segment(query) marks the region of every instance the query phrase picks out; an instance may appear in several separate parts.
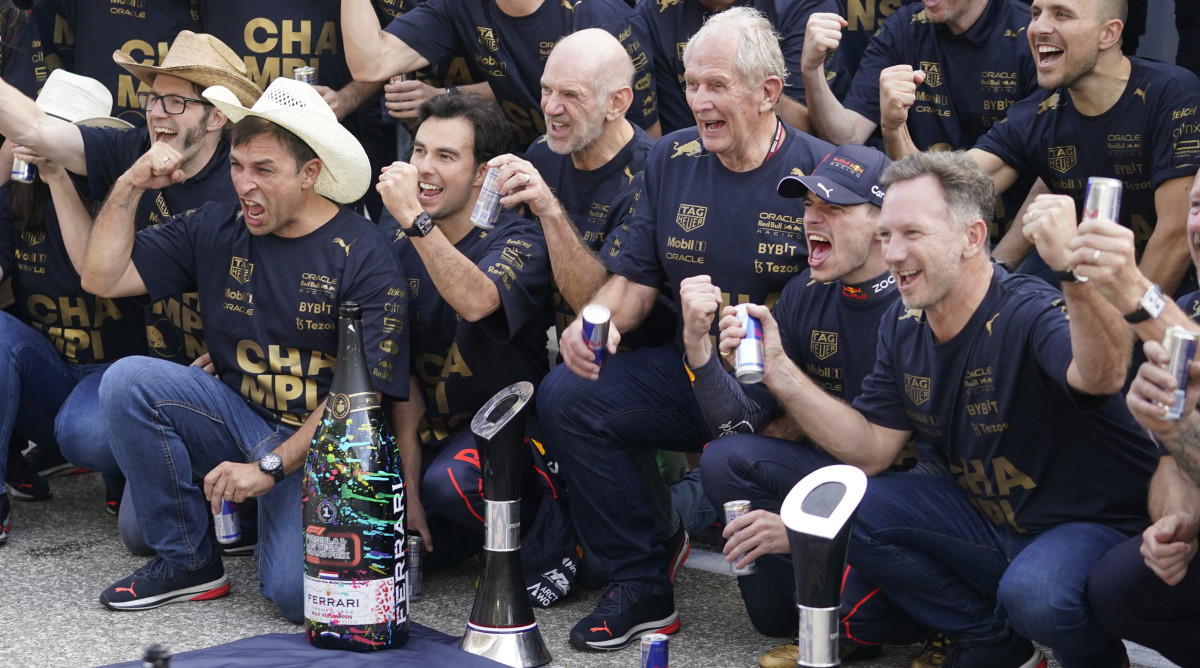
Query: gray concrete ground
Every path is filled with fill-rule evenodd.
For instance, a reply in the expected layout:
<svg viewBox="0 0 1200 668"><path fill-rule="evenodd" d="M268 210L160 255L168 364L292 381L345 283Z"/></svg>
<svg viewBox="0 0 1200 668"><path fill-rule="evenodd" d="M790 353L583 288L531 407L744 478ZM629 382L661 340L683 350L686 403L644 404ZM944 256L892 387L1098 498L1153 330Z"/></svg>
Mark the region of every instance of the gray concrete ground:
<svg viewBox="0 0 1200 668"><path fill-rule="evenodd" d="M116 534L116 520L103 511L103 488L96 474L54 478L54 499L38 503L13 502L10 543L0 549L0 591L4 592L6 613L0 629L0 667L86 667L138 659L143 648L158 641L174 652L198 649L264 633L298 633L302 629L279 618L257 593L253 558L225 559L233 583L230 595L214 601L175 604L143 612L112 612L98 602L99 591L142 565L145 560L127 553ZM757 656L780 643L754 632L743 609L735 582L715 554L698 551L678 576L676 598L683 628L669 642L672 668L755 667ZM423 597L412 606L413 621L452 635L462 635L473 600L478 565L475 560L455 570L425 576ZM636 646L612 653L580 653L567 646L568 629L594 606L597 591L579 591L551 609L538 611L539 624L556 666L611 668L630 668L639 664ZM906 668L919 651L920 646L887 648L879 660L853 665ZM1152 653L1136 647L1130 652L1135 666L1158 668L1171 665Z"/></svg>

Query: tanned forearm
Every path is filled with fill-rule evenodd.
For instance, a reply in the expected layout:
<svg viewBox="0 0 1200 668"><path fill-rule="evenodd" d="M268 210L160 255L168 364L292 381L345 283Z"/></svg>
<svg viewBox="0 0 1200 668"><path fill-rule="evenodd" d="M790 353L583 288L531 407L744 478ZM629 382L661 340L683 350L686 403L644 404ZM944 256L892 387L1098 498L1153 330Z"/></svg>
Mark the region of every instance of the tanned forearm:
<svg viewBox="0 0 1200 668"><path fill-rule="evenodd" d="M1073 361L1068 370L1068 382L1075 390L1092 395L1105 395L1119 391L1123 384L1128 370L1132 343L1129 330L1121 314L1096 290L1086 283L1064 283L1063 292L1070 318L1069 323Z"/></svg>
<svg viewBox="0 0 1200 668"><path fill-rule="evenodd" d="M550 258L554 278L563 297L575 312L579 313L592 298L607 279L608 273L593 251L583 243L573 222L560 204L556 200L548 210L539 215Z"/></svg>
<svg viewBox="0 0 1200 668"><path fill-rule="evenodd" d="M455 248L441 231L435 227L431 233L424 237L410 239L425 265L439 293L456 312L469 322L476 322L493 313L501 307L499 290L477 265Z"/></svg>

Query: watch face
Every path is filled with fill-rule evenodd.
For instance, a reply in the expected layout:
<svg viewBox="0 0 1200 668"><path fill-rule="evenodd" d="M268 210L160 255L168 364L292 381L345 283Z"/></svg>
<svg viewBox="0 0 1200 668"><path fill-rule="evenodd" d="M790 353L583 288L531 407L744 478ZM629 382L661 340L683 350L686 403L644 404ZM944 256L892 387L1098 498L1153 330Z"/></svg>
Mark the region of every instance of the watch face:
<svg viewBox="0 0 1200 668"><path fill-rule="evenodd" d="M272 471L279 468L282 463L281 457L277 454L273 453L268 453L261 458L260 463L260 467L268 471Z"/></svg>

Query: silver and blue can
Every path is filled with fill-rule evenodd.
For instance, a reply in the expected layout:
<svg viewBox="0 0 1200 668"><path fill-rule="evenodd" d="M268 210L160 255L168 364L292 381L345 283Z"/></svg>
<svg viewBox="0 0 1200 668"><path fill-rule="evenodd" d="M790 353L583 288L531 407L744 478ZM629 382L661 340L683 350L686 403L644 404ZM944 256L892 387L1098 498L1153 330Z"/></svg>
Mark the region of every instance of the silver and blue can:
<svg viewBox="0 0 1200 668"><path fill-rule="evenodd" d="M241 540L240 522L238 514L238 504L227 500L222 499L221 513L214 514L214 525L216 540L222 544L230 544Z"/></svg>
<svg viewBox="0 0 1200 668"><path fill-rule="evenodd" d="M607 307L596 304L591 304L584 307L580 315L582 319L582 336L586 345L593 353L593 362L603 370L607 356L607 348L609 328L611 313Z"/></svg>
<svg viewBox="0 0 1200 668"><path fill-rule="evenodd" d="M652 633L641 636L640 641L641 659L640 668L668 668L669 650L669 636L661 633Z"/></svg>
<svg viewBox="0 0 1200 668"><path fill-rule="evenodd" d="M393 84L410 80L410 74L397 74L399 75L394 75L389 79L389 83Z"/></svg>
<svg viewBox="0 0 1200 668"><path fill-rule="evenodd" d="M1176 380L1177 388L1174 392L1174 403L1169 407L1166 415L1161 419L1176 421L1182 418L1185 398L1189 380L1189 363L1195 355L1199 338L1195 333L1177 325L1168 327L1164 335L1163 344L1169 355L1167 370Z"/></svg>
<svg viewBox="0 0 1200 668"><path fill-rule="evenodd" d="M501 207L500 202L501 196L498 190L498 179L502 168L493 167L488 170L470 217L473 224L478 227L490 230L495 227Z"/></svg>
<svg viewBox="0 0 1200 668"><path fill-rule="evenodd" d="M293 68L293 79L310 85L317 85L317 72L315 67L311 66L301 66Z"/></svg>
<svg viewBox="0 0 1200 668"><path fill-rule="evenodd" d="M751 509L751 505L749 500L733 500L724 503L725 524L727 525L737 518L749 513ZM735 576L747 575L755 573L757 569L754 561L743 561L740 568L735 561L731 566L731 571Z"/></svg>
<svg viewBox="0 0 1200 668"><path fill-rule="evenodd" d="M735 306L735 311L741 325L745 331L745 335L735 351L734 362L735 375L738 381L745 384L761 383L764 373L763 334L761 324L757 318L749 315L748 310L745 304Z"/></svg>
<svg viewBox="0 0 1200 668"><path fill-rule="evenodd" d="M406 576L407 596L410 601L421 597L421 574L424 545L423 538L419 535L408 535L405 542L406 548L407 572Z"/></svg>
<svg viewBox="0 0 1200 668"><path fill-rule="evenodd" d="M31 184L36 174L36 166L18 158L14 157L10 177L12 181ZM14 148L19 148L19 146L14 146Z"/></svg>
<svg viewBox="0 0 1200 668"><path fill-rule="evenodd" d="M1114 221L1118 221L1123 185L1121 180L1103 177L1088 177L1087 187L1082 217L1086 220L1096 218Z"/></svg>

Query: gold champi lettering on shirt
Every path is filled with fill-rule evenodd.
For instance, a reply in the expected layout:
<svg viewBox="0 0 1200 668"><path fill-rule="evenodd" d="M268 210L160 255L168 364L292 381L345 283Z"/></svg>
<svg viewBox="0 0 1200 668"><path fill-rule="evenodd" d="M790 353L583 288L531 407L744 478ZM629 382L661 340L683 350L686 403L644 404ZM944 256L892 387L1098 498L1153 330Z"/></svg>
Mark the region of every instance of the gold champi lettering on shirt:
<svg viewBox="0 0 1200 668"><path fill-rule="evenodd" d="M1018 488L1026 491L1036 488L1036 484L1029 475L1020 470L1004 456L991 459L989 468L982 459L967 460L960 458L958 463L950 463L950 469L961 488L968 492L972 504L990 521L997 525L1008 525L1020 534L1027 531L1016 522L1014 509L1008 497Z"/></svg>
<svg viewBox="0 0 1200 668"><path fill-rule="evenodd" d="M279 53L279 56L247 55L243 57L248 74L255 83L265 88L271 80L280 76L290 76L294 67L307 66L317 67L322 54L339 54L337 42L338 34L336 23L332 21L293 20L285 19L278 22L266 17L258 17L248 21L243 29L243 39L246 49L253 54Z"/></svg>

